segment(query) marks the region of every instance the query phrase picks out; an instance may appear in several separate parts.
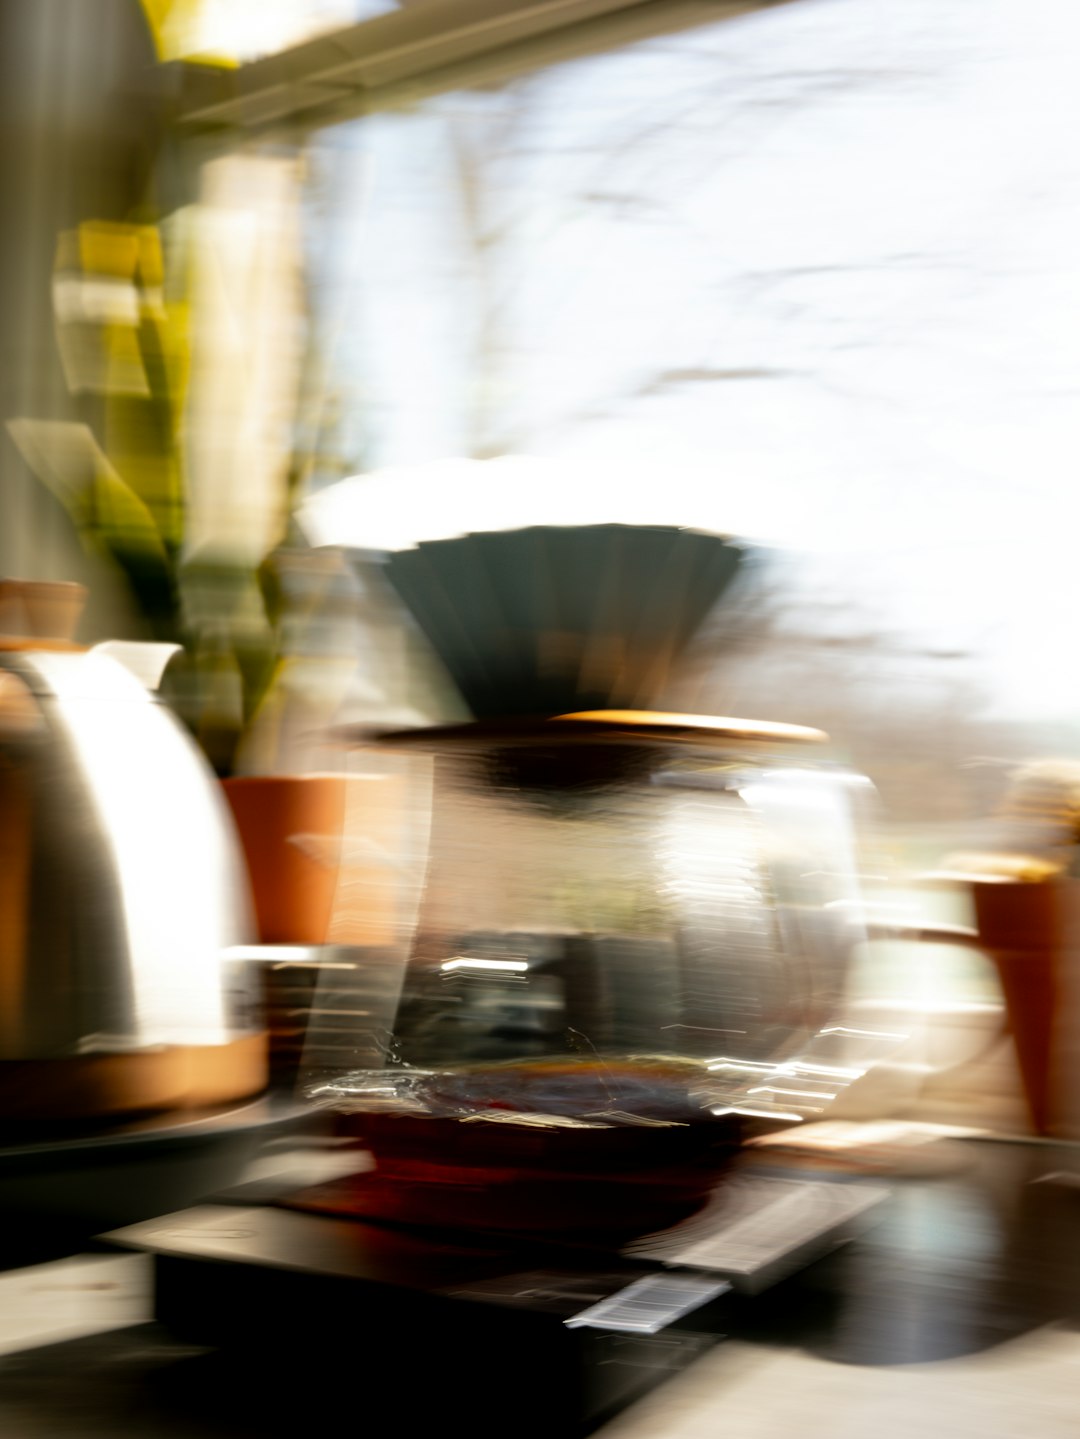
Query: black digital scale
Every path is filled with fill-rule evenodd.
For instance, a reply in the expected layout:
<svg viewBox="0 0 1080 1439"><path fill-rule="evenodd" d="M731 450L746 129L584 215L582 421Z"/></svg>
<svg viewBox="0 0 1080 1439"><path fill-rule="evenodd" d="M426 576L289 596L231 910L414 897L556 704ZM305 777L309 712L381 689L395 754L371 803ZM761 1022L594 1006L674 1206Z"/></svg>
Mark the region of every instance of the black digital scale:
<svg viewBox="0 0 1080 1439"><path fill-rule="evenodd" d="M154 1257L155 1317L182 1341L231 1351L242 1374L245 1356L266 1383L307 1381L322 1392L332 1374L337 1406L347 1413L351 1394L366 1415L385 1405L398 1434L416 1432L416 1425L462 1419L476 1432L583 1433L686 1366L725 1333L738 1332L741 1311L758 1294L845 1242L890 1193L880 1184L783 1177L746 1165L719 1187L712 1201L692 1219L609 1253L474 1234L421 1232L311 1211L332 1204L334 1184L253 1204L243 1194L114 1232L109 1242Z"/></svg>

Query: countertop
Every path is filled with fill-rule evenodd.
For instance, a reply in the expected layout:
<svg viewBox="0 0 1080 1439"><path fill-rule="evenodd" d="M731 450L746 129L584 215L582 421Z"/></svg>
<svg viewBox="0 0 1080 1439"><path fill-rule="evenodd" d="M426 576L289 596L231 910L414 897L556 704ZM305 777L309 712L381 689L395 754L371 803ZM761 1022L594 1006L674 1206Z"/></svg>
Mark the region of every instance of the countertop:
<svg viewBox="0 0 1080 1439"><path fill-rule="evenodd" d="M742 1439L910 1434L961 1436L1075 1435L1080 1404L1080 1151L1071 1146L964 1141L965 1167L937 1178L900 1181L873 1228L842 1249L742 1308L737 1332L596 1432L603 1436L704 1436L724 1432ZM0 1282L0 1433L27 1439L123 1439L295 1435L298 1422L333 1432L322 1407L330 1394L339 1413L343 1389L360 1416L387 1403L359 1358L355 1375L313 1374L309 1365L267 1365L260 1375L217 1353L178 1343L150 1319L150 1263L142 1256L101 1253L7 1273ZM282 1315L282 1325L317 1322L317 1316ZM394 1432L412 1432L405 1416ZM481 1366L474 1392L484 1392Z"/></svg>

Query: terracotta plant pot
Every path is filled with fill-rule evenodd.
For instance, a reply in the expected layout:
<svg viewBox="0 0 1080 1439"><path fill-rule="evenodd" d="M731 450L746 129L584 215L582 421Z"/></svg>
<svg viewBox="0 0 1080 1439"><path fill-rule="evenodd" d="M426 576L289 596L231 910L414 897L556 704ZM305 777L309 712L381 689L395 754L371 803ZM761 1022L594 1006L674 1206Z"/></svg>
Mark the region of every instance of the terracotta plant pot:
<svg viewBox="0 0 1080 1439"><path fill-rule="evenodd" d="M320 849L332 853L343 831L347 778L337 775L302 776L241 777L224 780L223 787L234 817L248 867L260 941L267 944L320 944L327 940L339 871L338 865L318 856Z"/></svg>

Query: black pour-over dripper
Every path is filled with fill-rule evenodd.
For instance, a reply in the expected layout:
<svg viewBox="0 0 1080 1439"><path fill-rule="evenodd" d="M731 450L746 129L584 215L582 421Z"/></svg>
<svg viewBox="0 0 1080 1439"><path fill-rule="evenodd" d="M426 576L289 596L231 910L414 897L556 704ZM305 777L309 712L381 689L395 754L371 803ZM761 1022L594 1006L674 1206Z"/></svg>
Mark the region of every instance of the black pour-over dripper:
<svg viewBox="0 0 1080 1439"><path fill-rule="evenodd" d="M387 575L448 671L476 719L558 714L597 709L648 708L668 677L669 671L737 571L742 552L725 537L668 527L611 525L533 527L426 542L387 557Z"/></svg>

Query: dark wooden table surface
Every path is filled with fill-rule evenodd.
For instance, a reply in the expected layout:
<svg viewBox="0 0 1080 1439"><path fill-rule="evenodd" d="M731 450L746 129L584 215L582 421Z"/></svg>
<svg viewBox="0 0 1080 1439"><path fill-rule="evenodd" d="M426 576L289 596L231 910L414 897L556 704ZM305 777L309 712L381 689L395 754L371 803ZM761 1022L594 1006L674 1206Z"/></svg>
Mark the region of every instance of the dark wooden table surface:
<svg viewBox="0 0 1080 1439"><path fill-rule="evenodd" d="M896 1181L893 1195L866 1234L764 1295L741 1304L730 1337L680 1375L604 1427L613 1436L737 1434L740 1439L766 1439L798 1430L800 1436L911 1433L989 1438L1031 1432L1048 1437L1080 1433L1080 1148L965 1140L966 1166L938 1178ZM318 1331L319 1315L281 1314L282 1351L264 1363L182 1344L151 1322L0 1357L0 1435L21 1439L151 1439L350 1432L377 1413L401 1411L394 1435L422 1432L410 1395L384 1393L359 1351L349 1373L299 1357L290 1365L288 1333ZM530 1372L523 1357L521 1403L527 1406ZM479 1355L473 1393L483 1396L485 1379ZM416 1385L423 1386L424 1352L416 1348Z"/></svg>

